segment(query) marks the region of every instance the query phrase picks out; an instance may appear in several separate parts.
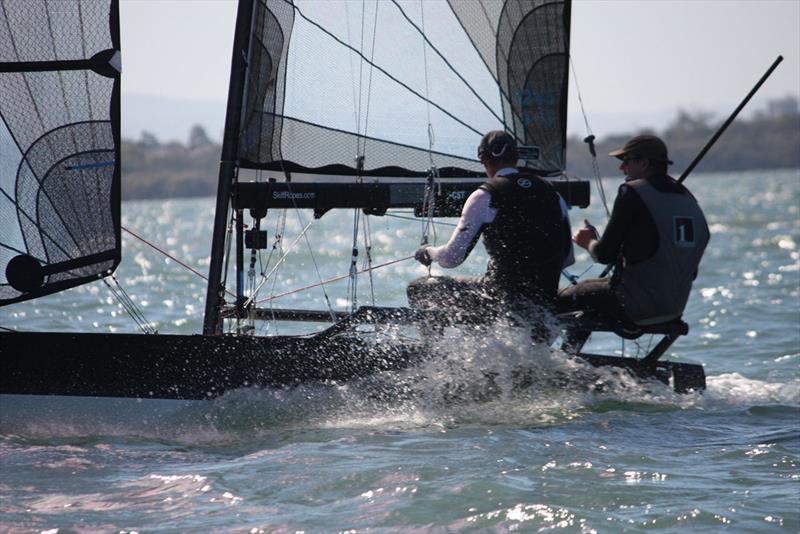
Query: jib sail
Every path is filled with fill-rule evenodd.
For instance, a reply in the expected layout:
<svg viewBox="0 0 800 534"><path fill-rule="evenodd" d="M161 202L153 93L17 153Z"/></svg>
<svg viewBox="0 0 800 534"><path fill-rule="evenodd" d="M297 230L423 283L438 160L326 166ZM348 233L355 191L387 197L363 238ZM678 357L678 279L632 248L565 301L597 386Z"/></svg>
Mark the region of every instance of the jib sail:
<svg viewBox="0 0 800 534"><path fill-rule="evenodd" d="M86 283L112 273L120 261L120 90L119 17L117 0L53 0L47 1L1 0L0 11L0 305L41 296Z"/></svg>

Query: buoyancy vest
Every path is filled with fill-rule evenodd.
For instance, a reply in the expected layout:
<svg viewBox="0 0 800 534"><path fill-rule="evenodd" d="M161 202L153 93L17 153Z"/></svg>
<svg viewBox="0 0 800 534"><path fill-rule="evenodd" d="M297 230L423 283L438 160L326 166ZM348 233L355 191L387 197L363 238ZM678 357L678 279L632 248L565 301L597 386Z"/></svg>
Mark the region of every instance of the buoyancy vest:
<svg viewBox="0 0 800 534"><path fill-rule="evenodd" d="M645 179L627 181L628 186L633 188L642 200L653 218L658 232L658 246L654 255L641 262L624 266L621 278L616 288L617 298L629 318L634 322L642 325L663 323L681 316L688 300L694 278L710 236L706 220L695 198L687 191L683 194L660 192Z"/></svg>
<svg viewBox="0 0 800 534"><path fill-rule="evenodd" d="M549 300L554 298L557 292L559 278L563 262L570 249L571 241L568 225L562 213L558 194L550 183L535 175L517 173L489 179L480 187L491 194L491 206L498 209L495 219L482 230L484 244L490 257L485 279L508 291L520 291L525 297Z"/></svg>

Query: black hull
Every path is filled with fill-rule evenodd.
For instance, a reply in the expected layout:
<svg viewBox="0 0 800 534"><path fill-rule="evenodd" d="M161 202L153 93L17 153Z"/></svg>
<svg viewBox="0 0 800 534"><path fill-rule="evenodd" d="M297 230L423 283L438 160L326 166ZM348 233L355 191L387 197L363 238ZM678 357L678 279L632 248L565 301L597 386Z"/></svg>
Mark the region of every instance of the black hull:
<svg viewBox="0 0 800 534"><path fill-rule="evenodd" d="M485 316L396 308L362 307L322 332L309 336L277 336L273 337L80 333L0 332L0 394L50 395L174 399L211 399L231 390L246 387L291 387L299 384L326 381L344 382L382 372L404 369L423 359L437 357L424 349L421 343L408 338L379 343L359 333L359 327L370 325L449 325L485 323ZM688 332L688 326L681 321L630 330L584 317L560 316L566 338L562 349L597 367L618 367L638 379L671 382L676 391L681 393L705 389L705 374L701 365L658 360L678 337ZM646 333L660 334L664 336L644 358L633 358L582 353L583 346L590 333L598 331L612 331L623 337L634 338ZM319 312L292 311L290 315L305 315L317 320Z"/></svg>
<svg viewBox="0 0 800 534"><path fill-rule="evenodd" d="M330 380L344 381L382 371L400 369L408 365L413 356L406 350L378 350L350 343L347 351L342 351L339 342L334 351L330 341L311 337L293 337L285 336L270 338L189 335L162 335L83 333L0 332L0 394L91 396L174 399L209 399L240 387L285 387L307 382Z"/></svg>

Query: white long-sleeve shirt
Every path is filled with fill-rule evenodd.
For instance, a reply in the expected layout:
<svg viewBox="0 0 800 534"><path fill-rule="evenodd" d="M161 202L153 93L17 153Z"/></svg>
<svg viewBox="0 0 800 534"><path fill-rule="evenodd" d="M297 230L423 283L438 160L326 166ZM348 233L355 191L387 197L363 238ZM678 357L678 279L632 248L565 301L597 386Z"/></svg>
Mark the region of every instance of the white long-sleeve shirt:
<svg viewBox="0 0 800 534"><path fill-rule="evenodd" d="M440 246L427 248L430 258L444 268L453 268L458 266L466 259L478 238L482 227L493 222L499 210L491 206L491 192L478 188L470 195L463 206L459 221L448 242ZM565 201L558 195L563 216L569 226L568 209ZM504 168L497 172L495 176L503 176L520 172L515 168ZM565 267L574 263L574 255L570 245L570 252L564 263Z"/></svg>

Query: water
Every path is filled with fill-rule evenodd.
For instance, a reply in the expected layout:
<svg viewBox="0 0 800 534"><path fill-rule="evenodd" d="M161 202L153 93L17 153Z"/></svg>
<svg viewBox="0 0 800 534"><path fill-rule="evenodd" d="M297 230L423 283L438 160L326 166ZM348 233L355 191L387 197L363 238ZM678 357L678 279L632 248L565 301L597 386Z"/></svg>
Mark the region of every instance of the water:
<svg viewBox="0 0 800 534"><path fill-rule="evenodd" d="M385 532L522 531L608 532L673 531L798 532L800 523L800 170L692 176L690 182L709 219L713 235L686 313L692 332L672 346L670 360L703 363L709 378L706 393L679 396L658 385L640 385L609 376L614 386L603 393L558 389L543 382L519 395L502 388L501 396L487 402L448 398L448 383L479 388L479 370L489 367L502 373L516 361L537 358L542 376L571 369L560 356L524 350L512 333L499 333L491 339L450 338L453 348L445 361L374 379L372 383L311 385L289 390L240 389L211 402L0 398L0 530L12 532L230 531L245 532ZM160 332L199 332L205 294L204 282L126 234L119 279ZM203 199L125 203L123 223L198 269L206 271L213 201ZM136 331L100 284L0 310L0 326L31 330ZM312 226L311 245L322 279L348 271L352 234L352 213L329 214ZM376 264L412 254L420 235L419 223L375 218L371 222ZM382 304L404 304L404 284L425 271L408 260L374 271L375 293ZM273 290L275 294L318 281L306 243L301 240ZM317 288L275 301L282 306L324 309L325 296ZM347 304L347 283L328 285L328 297L338 307ZM598 336L590 348L608 352L624 350L617 338ZM573 221L604 221L597 200L590 210L573 213ZM459 273L479 273L485 261L481 246ZM289 240L310 218L289 213L286 235ZM369 282L359 281L359 303L370 303ZM590 266L584 254L572 271L578 273ZM280 325L280 334L309 327ZM446 239L450 228L441 227L438 239ZM611 197L618 183L605 182ZM635 353L637 346L628 342L624 352Z"/></svg>

